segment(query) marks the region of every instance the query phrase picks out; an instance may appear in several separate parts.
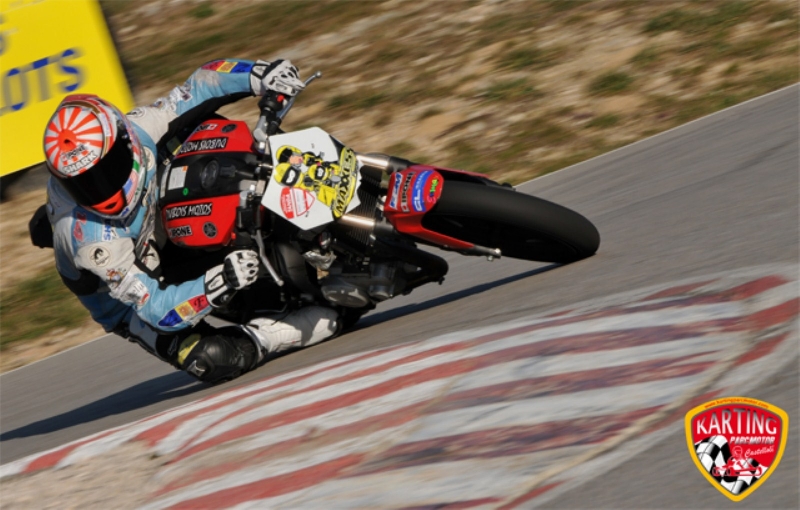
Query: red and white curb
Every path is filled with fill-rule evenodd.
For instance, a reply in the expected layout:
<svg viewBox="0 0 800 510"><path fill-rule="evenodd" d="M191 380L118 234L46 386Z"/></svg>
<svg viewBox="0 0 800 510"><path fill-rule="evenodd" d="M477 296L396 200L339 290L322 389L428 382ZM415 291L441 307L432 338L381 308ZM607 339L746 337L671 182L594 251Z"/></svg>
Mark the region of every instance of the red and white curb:
<svg viewBox="0 0 800 510"><path fill-rule="evenodd" d="M796 266L768 266L640 290L578 305L544 316L445 335L408 344L343 357L232 390L2 466L0 478L52 467L63 467L106 452L127 441L144 441L164 462L151 484L155 488L144 508L409 507L427 506L492 507L532 505L587 478L588 466L620 459L615 446L656 436L698 401L722 395L746 382L755 384L797 353L798 282Z"/></svg>

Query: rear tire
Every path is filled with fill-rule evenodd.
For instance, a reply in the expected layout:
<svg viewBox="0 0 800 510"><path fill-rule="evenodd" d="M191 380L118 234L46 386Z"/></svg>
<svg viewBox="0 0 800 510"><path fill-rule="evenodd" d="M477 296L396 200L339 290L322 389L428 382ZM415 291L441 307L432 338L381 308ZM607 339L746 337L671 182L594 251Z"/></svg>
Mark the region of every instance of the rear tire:
<svg viewBox="0 0 800 510"><path fill-rule="evenodd" d="M502 256L535 261L563 263L573 262L591 256L597 251L600 241L599 233L592 223L581 215L560 205L506 188L456 181L446 181L443 186L442 195L434 208L425 215L422 225L427 229L481 246L501 249Z"/></svg>

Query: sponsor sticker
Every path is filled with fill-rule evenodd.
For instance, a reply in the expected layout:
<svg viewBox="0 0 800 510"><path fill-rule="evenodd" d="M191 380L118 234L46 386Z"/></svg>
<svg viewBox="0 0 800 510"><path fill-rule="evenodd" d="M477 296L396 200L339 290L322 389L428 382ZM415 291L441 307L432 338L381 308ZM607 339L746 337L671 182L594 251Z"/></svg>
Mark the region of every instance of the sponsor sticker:
<svg viewBox="0 0 800 510"><path fill-rule="evenodd" d="M280 203L281 209L285 217L289 219L305 215L308 213L315 201L315 196L311 193L299 188L290 187L286 187L281 190Z"/></svg>
<svg viewBox="0 0 800 510"><path fill-rule="evenodd" d="M135 195L138 188L139 176L138 172L132 171L129 178L123 186L123 191L126 197L127 203L130 204L134 202Z"/></svg>
<svg viewBox="0 0 800 510"><path fill-rule="evenodd" d="M696 407L686 414L685 423L687 444L694 463L710 484L732 501L740 501L754 492L777 469L786 445L789 423L788 413L774 405L754 399L739 397L715 399Z"/></svg>
<svg viewBox="0 0 800 510"><path fill-rule="evenodd" d="M164 327L171 327L186 321L190 321L207 308L209 304L205 295L198 295L178 305L167 313L159 322L158 325Z"/></svg>
<svg viewBox="0 0 800 510"><path fill-rule="evenodd" d="M402 187L401 197L400 204L400 209L404 212L409 212L408 198L410 185L415 176L415 172L409 172L406 176L405 181Z"/></svg>
<svg viewBox="0 0 800 510"><path fill-rule="evenodd" d="M170 190L183 188L185 181L188 167L186 166L172 167L169 173L168 188Z"/></svg>
<svg viewBox="0 0 800 510"><path fill-rule="evenodd" d="M169 237L172 239L192 236L192 228L188 225L184 225L186 226L182 226L169 229Z"/></svg>
<svg viewBox="0 0 800 510"><path fill-rule="evenodd" d="M392 187L392 194L389 205L390 209L397 209L398 196L399 196L402 183L403 185L404 174L397 172L392 175L393 182Z"/></svg>
<svg viewBox="0 0 800 510"><path fill-rule="evenodd" d="M416 212L422 212L426 210L424 202L424 186L428 177L432 172L428 170L425 170L418 175L413 187L412 206Z"/></svg>
<svg viewBox="0 0 800 510"><path fill-rule="evenodd" d="M433 199L436 195L436 191L438 190L439 185L441 181L438 177L434 177L431 181L431 183L429 188L428 197Z"/></svg>
<svg viewBox="0 0 800 510"><path fill-rule="evenodd" d="M195 217L203 217L212 215L213 204L209 202L210 203L199 203L195 204L172 207L166 209L165 212L167 220L172 220L180 218Z"/></svg>
<svg viewBox="0 0 800 510"><path fill-rule="evenodd" d="M83 228L86 223L87 219L86 215L82 212L78 211L74 214L76 219L73 229L73 236L78 242L82 242L84 239L84 235Z"/></svg>
<svg viewBox="0 0 800 510"><path fill-rule="evenodd" d="M200 125L196 128L194 132L197 133L197 132L215 130L218 126L217 124L213 123L205 123Z"/></svg>
<svg viewBox="0 0 800 510"><path fill-rule="evenodd" d="M117 237L116 231L112 225L110 220L104 220L103 224L102 241L110 241Z"/></svg>
<svg viewBox="0 0 800 510"><path fill-rule="evenodd" d="M127 273L126 269L109 269L106 273L106 282L110 289L114 289L118 287Z"/></svg>
<svg viewBox="0 0 800 510"><path fill-rule="evenodd" d="M110 255L109 251L102 247L98 247L93 249L90 255L90 258L93 264L99 267L103 267L108 263L110 259Z"/></svg>
<svg viewBox="0 0 800 510"><path fill-rule="evenodd" d="M149 300L150 294L145 284L133 275L128 276L130 277L125 278L117 285L115 293L119 296L118 299L127 304L131 304L139 310Z"/></svg>
<svg viewBox="0 0 800 510"><path fill-rule="evenodd" d="M345 147L341 153L339 164L340 168L340 181L335 185L336 197L331 209L333 214L334 218L341 218L354 195L357 182L356 176L357 170L357 159L353 150Z"/></svg>
<svg viewBox="0 0 800 510"><path fill-rule="evenodd" d="M228 141L228 137L218 137L216 138L211 138L200 140L190 140L185 142L181 147L179 154L183 154L201 151L220 150L225 148Z"/></svg>

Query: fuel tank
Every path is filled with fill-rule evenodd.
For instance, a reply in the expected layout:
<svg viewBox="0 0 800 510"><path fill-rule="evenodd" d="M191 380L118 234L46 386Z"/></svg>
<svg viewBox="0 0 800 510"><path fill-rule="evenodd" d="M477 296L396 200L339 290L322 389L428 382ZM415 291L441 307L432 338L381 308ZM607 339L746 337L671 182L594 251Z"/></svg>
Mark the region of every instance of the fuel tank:
<svg viewBox="0 0 800 510"><path fill-rule="evenodd" d="M215 248L230 245L235 237L234 229L240 192L248 189L256 182L254 176L258 161L251 132L245 122L222 119L215 119L201 123L177 150L177 155L160 176L160 188L159 203L162 221L169 239L178 246L202 248Z"/></svg>

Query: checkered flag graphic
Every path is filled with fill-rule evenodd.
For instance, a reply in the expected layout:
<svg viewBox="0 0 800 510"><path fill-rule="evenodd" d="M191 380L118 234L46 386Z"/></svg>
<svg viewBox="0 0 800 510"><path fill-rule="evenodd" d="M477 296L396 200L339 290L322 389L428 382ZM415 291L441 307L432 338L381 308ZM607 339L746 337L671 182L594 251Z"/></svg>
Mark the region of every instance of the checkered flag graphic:
<svg viewBox="0 0 800 510"><path fill-rule="evenodd" d="M711 476L734 495L739 495L745 491L766 472L768 466L762 466L754 459L749 459L731 462L732 454L726 438L720 435L716 435L695 443L695 451L701 463Z"/></svg>

